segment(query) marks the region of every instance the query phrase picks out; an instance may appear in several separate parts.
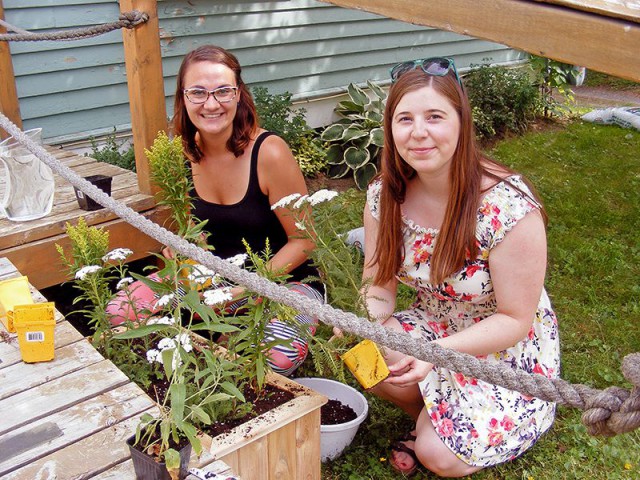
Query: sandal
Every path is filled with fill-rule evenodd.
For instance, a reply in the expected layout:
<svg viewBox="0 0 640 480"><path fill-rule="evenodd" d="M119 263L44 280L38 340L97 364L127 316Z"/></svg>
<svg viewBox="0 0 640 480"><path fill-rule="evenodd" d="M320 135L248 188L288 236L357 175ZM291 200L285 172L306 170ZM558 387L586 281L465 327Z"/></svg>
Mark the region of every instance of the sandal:
<svg viewBox="0 0 640 480"><path fill-rule="evenodd" d="M416 441L416 435L410 432L408 432L392 444L391 447L392 454L389 462L392 467L397 471L408 477L414 474L417 470L420 463L415 453L414 449L402 442ZM396 463L395 454L395 453L399 452L407 454L414 462L412 466L408 468L402 468ZM402 463L406 463L406 461Z"/></svg>

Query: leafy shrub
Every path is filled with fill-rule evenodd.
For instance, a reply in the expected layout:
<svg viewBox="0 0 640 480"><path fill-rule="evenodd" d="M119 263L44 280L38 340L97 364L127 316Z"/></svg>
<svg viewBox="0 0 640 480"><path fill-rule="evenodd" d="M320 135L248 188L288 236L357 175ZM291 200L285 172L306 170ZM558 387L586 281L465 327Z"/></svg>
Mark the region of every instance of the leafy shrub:
<svg viewBox="0 0 640 480"><path fill-rule="evenodd" d="M89 156L100 162L107 163L136 172L135 156L133 147L130 147L126 150L121 151L125 141L118 143L116 139L116 129L114 126L113 133L107 136L104 146L100 147L94 136L90 140L92 151L91 155L85 153L85 156Z"/></svg>
<svg viewBox="0 0 640 480"><path fill-rule="evenodd" d="M541 109L540 92L527 70L508 68L497 66L482 65L465 76L465 84L473 111L474 119L478 136L482 139L498 136L503 136L509 132L521 133L526 130L531 121L537 116Z"/></svg>
<svg viewBox="0 0 640 480"><path fill-rule="evenodd" d="M368 81L367 85L373 94L373 98L355 84L350 84L347 90L350 100L340 101L333 111L341 118L337 122L325 128L320 139L330 144L327 154L327 162L329 166L329 176L333 178L341 178L352 172L356 184L360 189L364 189L377 172L377 161L384 139L382 125L386 93L378 86Z"/></svg>
<svg viewBox="0 0 640 480"><path fill-rule="evenodd" d="M566 106L575 103L575 97L573 91L570 87L570 82L574 74L574 69L572 65L543 57L532 56L530 62L531 67L535 73L541 93L541 99L545 116L555 115L561 116L571 108ZM554 92L557 92L566 102L561 102L554 97Z"/></svg>
<svg viewBox="0 0 640 480"><path fill-rule="evenodd" d="M280 94L270 94L266 87L255 87L253 91L254 100L262 128L277 134L285 140L290 147L304 175L310 178L326 167L325 152L320 142L313 131L308 125L305 118L306 110L301 108L297 109L292 109L291 93L287 92Z"/></svg>

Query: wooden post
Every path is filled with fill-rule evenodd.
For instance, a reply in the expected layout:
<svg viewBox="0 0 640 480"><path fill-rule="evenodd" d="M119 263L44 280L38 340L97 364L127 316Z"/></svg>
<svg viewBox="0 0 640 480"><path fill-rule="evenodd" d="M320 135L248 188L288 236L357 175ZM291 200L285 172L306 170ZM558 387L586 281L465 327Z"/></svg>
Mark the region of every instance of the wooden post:
<svg viewBox="0 0 640 480"><path fill-rule="evenodd" d="M142 193L153 194L155 189L150 180L148 160L143 150L151 146L159 131L167 131L167 117L166 113L157 8L157 0L120 0L120 12L135 10L149 14L149 21L132 29L123 29L123 35L132 127L138 184Z"/></svg>
<svg viewBox="0 0 640 480"><path fill-rule="evenodd" d="M0 111L22 130L22 122L20 110L10 49L9 42L4 41L0 41L0 70L1 74L0 89ZM4 20L4 12L2 0L0 0L0 18ZM0 128L0 138L6 138L10 135ZM8 33L4 27L0 26L0 33Z"/></svg>

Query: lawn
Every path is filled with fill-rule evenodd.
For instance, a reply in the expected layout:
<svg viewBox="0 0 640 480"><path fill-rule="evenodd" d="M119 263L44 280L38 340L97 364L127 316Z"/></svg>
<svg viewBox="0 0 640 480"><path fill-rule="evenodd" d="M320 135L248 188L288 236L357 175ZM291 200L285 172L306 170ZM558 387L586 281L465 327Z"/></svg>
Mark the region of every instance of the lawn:
<svg viewBox="0 0 640 480"><path fill-rule="evenodd" d="M627 354L640 351L640 158L640 132L612 126L601 126L575 121L560 129L547 129L500 142L491 149L491 155L528 176L539 190L549 214L548 237L549 253L546 285L559 319L562 346L563 378L572 383L582 383L598 388L615 385L628 387L620 372L620 361ZM640 431L611 438L590 437L580 422L581 411L559 406L556 423L532 450L513 462L480 472L474 478L491 480L506 479L636 479L640 477ZM399 475L388 465L389 443L411 427L409 419L391 405L370 396L370 416L360 430L353 444L342 457L323 467L323 478L328 480L397 479ZM354 208L361 209L362 192L352 193ZM432 474L421 472L413 478L419 479L437 478ZM357 218L360 212L342 212L350 219Z"/></svg>

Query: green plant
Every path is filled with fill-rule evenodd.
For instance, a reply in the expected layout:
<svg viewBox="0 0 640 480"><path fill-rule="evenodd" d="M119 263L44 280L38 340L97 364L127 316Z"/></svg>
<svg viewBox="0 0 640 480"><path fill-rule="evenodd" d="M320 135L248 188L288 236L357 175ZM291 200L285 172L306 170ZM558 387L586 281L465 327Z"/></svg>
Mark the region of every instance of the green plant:
<svg viewBox="0 0 640 480"><path fill-rule="evenodd" d="M386 92L374 83L368 81L367 84L374 97L371 97L361 88L354 84L349 85L347 91L349 99L338 103L334 111L340 118L337 122L325 128L322 133L320 139L330 145L327 151L328 175L333 178L341 178L352 172L356 186L363 190L377 172L377 164L379 153L384 142L384 137L382 126Z"/></svg>
<svg viewBox="0 0 640 480"><path fill-rule="evenodd" d="M537 87L526 70L509 68L498 66L481 65L471 71L465 76L464 81L472 108L475 126L478 137L482 139L488 139L495 136L502 137L508 132L519 133L524 132L530 123L540 112L540 94Z"/></svg>
<svg viewBox="0 0 640 480"><path fill-rule="evenodd" d="M171 216L176 226L177 234L190 241L204 245L202 240L204 222L199 222L191 215L192 203L190 193L193 188L193 184L190 170L183 152L182 139L178 136L170 139L164 131L159 132L150 149L144 149L149 161L151 178L153 182L159 189L160 200L159 204L168 206L171 211Z"/></svg>
<svg viewBox="0 0 640 480"><path fill-rule="evenodd" d="M116 129L114 126L113 133L107 136L104 145L100 147L94 136L89 138L92 150L91 155L85 153L85 156L89 156L100 162L103 162L118 166L136 172L135 154L132 146L123 151L121 150L125 143L125 141L118 143L116 139Z"/></svg>
<svg viewBox="0 0 640 480"><path fill-rule="evenodd" d="M570 88L570 78L573 73L573 66L568 64L547 58L533 55L529 63L539 82L545 116L549 116L553 115L560 116L570 111L571 106L575 103L574 91ZM558 93L564 101L557 100L554 96L554 92Z"/></svg>
<svg viewBox="0 0 640 480"><path fill-rule="evenodd" d="M324 157L325 153L322 145L316 137L314 132L308 125L305 118L306 110L302 108L294 108L291 100L292 94L288 92L281 94L270 94L266 87L256 87L252 90L261 126L265 129L276 133L285 140L291 149L304 175L308 177L313 176L325 168L326 164Z"/></svg>

